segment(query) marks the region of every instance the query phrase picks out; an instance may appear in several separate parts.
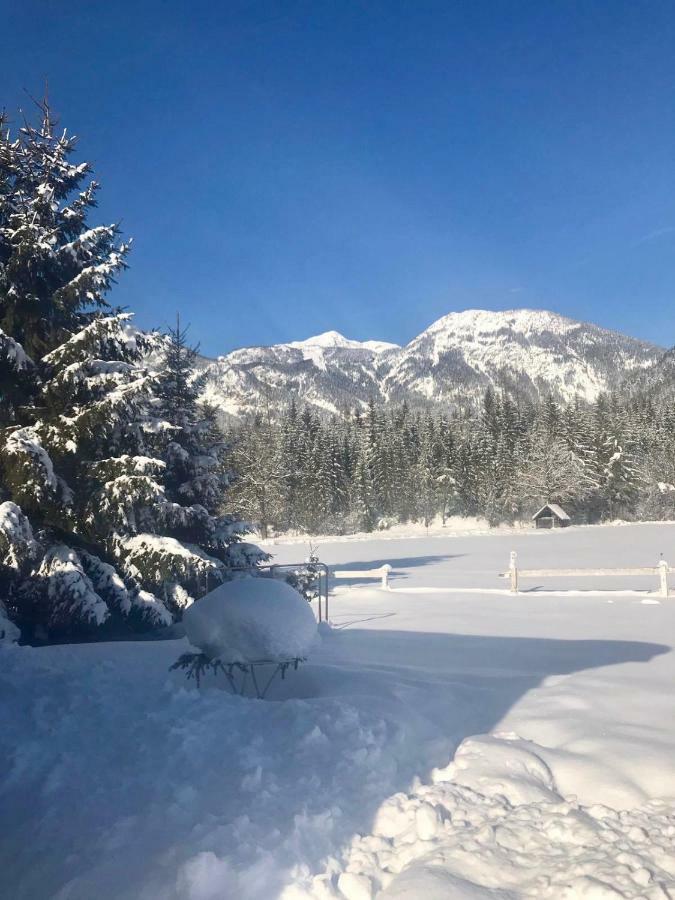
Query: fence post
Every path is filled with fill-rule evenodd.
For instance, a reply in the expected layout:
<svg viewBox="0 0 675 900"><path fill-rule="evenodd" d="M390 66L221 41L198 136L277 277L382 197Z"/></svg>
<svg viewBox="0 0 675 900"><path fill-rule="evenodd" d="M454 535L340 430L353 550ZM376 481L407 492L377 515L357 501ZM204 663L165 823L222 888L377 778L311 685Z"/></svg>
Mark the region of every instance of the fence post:
<svg viewBox="0 0 675 900"><path fill-rule="evenodd" d="M660 592L662 597L668 598L669 594L668 578L669 570L669 564L663 559L659 561L658 567L660 582Z"/></svg>
<svg viewBox="0 0 675 900"><path fill-rule="evenodd" d="M329 623L328 596L329 598L329 578L330 572L328 566L324 564L325 586L325 607L324 611L325 615L325 621Z"/></svg>
<svg viewBox="0 0 675 900"><path fill-rule="evenodd" d="M517 557L516 551L511 551L510 556L509 570L510 580L510 592L516 594L518 593L518 580Z"/></svg>
<svg viewBox="0 0 675 900"><path fill-rule="evenodd" d="M389 575L392 570L392 566L390 564L386 564L382 566L382 581L381 585L382 589L388 589L389 585L388 584Z"/></svg>

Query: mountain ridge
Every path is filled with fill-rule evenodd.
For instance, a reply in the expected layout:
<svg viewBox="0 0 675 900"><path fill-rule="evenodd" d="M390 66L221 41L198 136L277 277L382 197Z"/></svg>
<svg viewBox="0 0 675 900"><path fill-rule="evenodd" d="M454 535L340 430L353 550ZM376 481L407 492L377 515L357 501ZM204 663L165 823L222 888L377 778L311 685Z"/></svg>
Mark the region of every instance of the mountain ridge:
<svg viewBox="0 0 675 900"><path fill-rule="evenodd" d="M404 346L374 340L355 341L333 330L301 340L267 346L240 348L214 360L203 359L201 364L207 371L205 399L218 406L225 415L237 418L269 407L274 413L280 404L286 405L292 398L327 413L340 414L353 407L364 407L371 397L383 403L406 401L415 406L443 404L455 407L477 402L488 386L504 390L517 397L534 399L548 393L565 402L578 395L589 402L631 373L648 371L665 355L664 347L542 309L517 309L502 311L472 309L445 314Z"/></svg>

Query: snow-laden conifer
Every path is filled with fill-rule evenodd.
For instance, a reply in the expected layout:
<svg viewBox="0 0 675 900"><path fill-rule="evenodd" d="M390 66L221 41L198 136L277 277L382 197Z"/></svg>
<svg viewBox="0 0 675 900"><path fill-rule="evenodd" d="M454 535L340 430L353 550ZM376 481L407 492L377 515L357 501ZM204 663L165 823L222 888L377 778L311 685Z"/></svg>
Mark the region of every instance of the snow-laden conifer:
<svg viewBox="0 0 675 900"><path fill-rule="evenodd" d="M194 357L188 352L179 363L157 371L151 364L166 346L157 335L145 335L133 327L130 314L111 309L105 296L126 264L129 245L121 241L116 224L90 226L88 215L94 206L98 185L90 179L90 165L72 161L76 140L57 128L45 104L39 128L26 123L15 137L0 122L0 387L0 570L7 614L21 627L25 639L64 637L167 625L188 603L225 577L230 566L256 562L257 550L239 539L244 526L220 510L227 478L221 464L222 440L212 411L195 412L200 382L191 380ZM185 376L184 395L169 392L165 375L178 370Z"/></svg>

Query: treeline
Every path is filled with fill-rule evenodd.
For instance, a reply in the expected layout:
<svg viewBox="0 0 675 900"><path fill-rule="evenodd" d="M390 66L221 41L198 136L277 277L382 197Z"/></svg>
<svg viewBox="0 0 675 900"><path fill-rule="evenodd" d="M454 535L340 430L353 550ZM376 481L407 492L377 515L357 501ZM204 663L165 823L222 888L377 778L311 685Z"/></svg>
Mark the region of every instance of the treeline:
<svg viewBox="0 0 675 900"><path fill-rule="evenodd" d="M675 518L675 407L640 397L601 396L592 406L580 401L562 406L550 398L539 404L519 404L488 389L478 411L452 415L401 408L380 408L374 404L345 418L325 419L292 403L278 419L262 414L232 429L231 465L237 475L231 499L239 513L257 523L262 534L295 530L311 533L344 533L381 528L396 522L416 521L428 524L435 518L456 515L485 517L492 525L530 517L545 502L559 502L579 521Z"/></svg>
<svg viewBox="0 0 675 900"><path fill-rule="evenodd" d="M224 460L225 444L214 413L199 402L201 382L194 378L195 355L179 326L167 336L143 334L131 326L130 315L112 307L106 297L126 265L129 248L114 225L89 225L88 218L96 205L97 187L87 163L72 161L76 142L55 124L46 105L37 128L27 123L14 134L0 116L0 640L21 630L24 640L60 640L93 635L113 635L170 624L187 604L223 579L231 568L255 564L261 552L239 539L247 526L224 512L229 479Z"/></svg>

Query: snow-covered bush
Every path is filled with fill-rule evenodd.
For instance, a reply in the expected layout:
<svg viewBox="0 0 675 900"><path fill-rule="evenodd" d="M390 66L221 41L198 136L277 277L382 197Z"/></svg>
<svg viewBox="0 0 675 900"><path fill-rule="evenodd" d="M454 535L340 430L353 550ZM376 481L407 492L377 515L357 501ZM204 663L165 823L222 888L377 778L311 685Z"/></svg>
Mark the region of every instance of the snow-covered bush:
<svg viewBox="0 0 675 900"><path fill-rule="evenodd" d="M397 519L391 516L383 516L378 519L376 526L377 531L386 531L398 524Z"/></svg>
<svg viewBox="0 0 675 900"><path fill-rule="evenodd" d="M293 569L287 572L285 578L286 582L299 591L308 602L315 600L319 596L321 588L321 578L325 568L321 564L315 548L311 547L309 556L304 566Z"/></svg>
<svg viewBox="0 0 675 900"><path fill-rule="evenodd" d="M189 607L183 617L186 634L191 644L211 659L220 659L226 662L242 662L246 663L262 661L279 662L306 656L317 636L317 624L309 605L295 589L283 581L262 577L243 577L224 583Z"/></svg>

